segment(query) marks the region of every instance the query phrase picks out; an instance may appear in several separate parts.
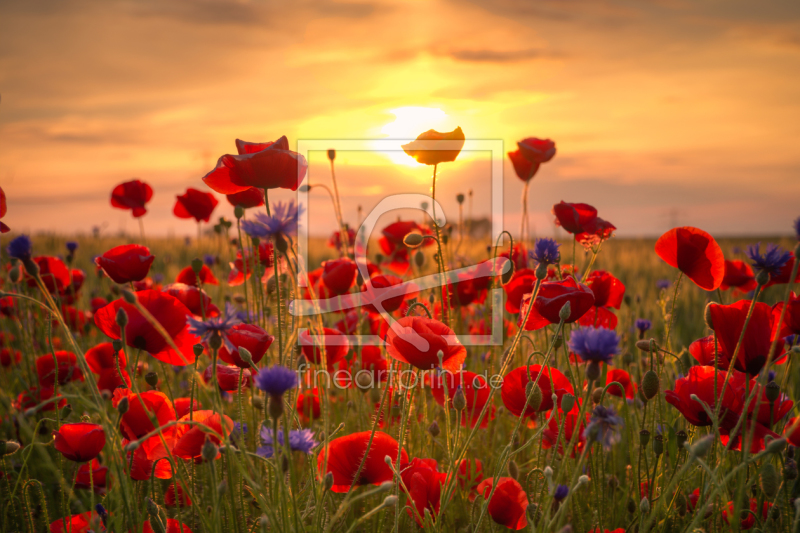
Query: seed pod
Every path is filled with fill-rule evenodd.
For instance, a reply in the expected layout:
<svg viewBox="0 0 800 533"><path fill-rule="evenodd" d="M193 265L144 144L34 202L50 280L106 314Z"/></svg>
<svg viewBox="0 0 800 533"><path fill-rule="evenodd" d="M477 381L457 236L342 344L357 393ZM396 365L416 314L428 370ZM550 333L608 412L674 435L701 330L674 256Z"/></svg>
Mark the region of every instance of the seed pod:
<svg viewBox="0 0 800 533"><path fill-rule="evenodd" d="M644 429L640 430L639 434L640 440L640 445L643 449L649 443L650 437L650 433L648 430Z"/></svg>
<svg viewBox="0 0 800 533"><path fill-rule="evenodd" d="M528 382L526 386L526 397L529 398L528 403L529 408L533 411L537 411L541 405L543 400L543 394L539 386L534 384L533 382Z"/></svg>
<svg viewBox="0 0 800 533"><path fill-rule="evenodd" d="M562 335L558 335L555 339L553 344L553 348L557 350L558 349L563 345L563 337Z"/></svg>
<svg viewBox="0 0 800 533"><path fill-rule="evenodd" d="M428 429L429 434L433 437L436 438L440 433L440 428L437 421L434 420L430 425Z"/></svg>
<svg viewBox="0 0 800 533"><path fill-rule="evenodd" d="M245 209L241 205L237 205L234 209L234 214L237 220L241 219L244 215L245 213Z"/></svg>
<svg viewBox="0 0 800 533"><path fill-rule="evenodd" d="M574 395L570 394L565 394L561 400L561 408L564 413L569 413L575 405L576 400Z"/></svg>
<svg viewBox="0 0 800 533"><path fill-rule="evenodd" d="M648 370L642 378L641 387L643 394L647 400L652 399L658 393L660 386L658 375L652 370Z"/></svg>
<svg viewBox="0 0 800 533"><path fill-rule="evenodd" d="M372 373L368 372L358 372L356 376L356 385L362 392L366 392L374 386L374 382Z"/></svg>
<svg viewBox="0 0 800 533"><path fill-rule="evenodd" d="M607 482L608 486L612 492L613 491L616 490L619 486L619 481L617 477L613 475L612 475L608 477Z"/></svg>
<svg viewBox="0 0 800 533"><path fill-rule="evenodd" d="M780 387L774 380L766 384L765 391L765 395L767 399L771 402L775 402L780 396Z"/></svg>
<svg viewBox="0 0 800 533"><path fill-rule="evenodd" d="M653 339L643 339L645 340L640 340L636 342L636 346L640 351L649 352L651 348L651 340L655 349L657 349L657 345Z"/></svg>
<svg viewBox="0 0 800 533"><path fill-rule="evenodd" d="M257 410L261 411L264 407L264 398L260 396L253 396L251 402L252 406Z"/></svg>
<svg viewBox="0 0 800 533"><path fill-rule="evenodd" d="M653 450L656 456L663 454L664 448L664 436L659 434L654 437L653 443Z"/></svg>
<svg viewBox="0 0 800 533"><path fill-rule="evenodd" d="M193 352L195 356L196 357L200 357L202 354L204 350L204 346L201 344L195 344L193 347Z"/></svg>
<svg viewBox="0 0 800 533"><path fill-rule="evenodd" d="M780 518L781 514L780 507L779 505L773 505L771 509L770 510L770 517L773 521L777 522Z"/></svg>
<svg viewBox="0 0 800 533"><path fill-rule="evenodd" d="M508 463L508 468L507 466L509 476L516 480L518 480L519 476L519 468L516 462L512 460Z"/></svg>
<svg viewBox="0 0 800 533"><path fill-rule="evenodd" d="M336 156L336 152L335 149L328 149L327 151L327 155L328 159L332 162L334 161Z"/></svg>
<svg viewBox="0 0 800 533"><path fill-rule="evenodd" d="M202 269L203 265L203 261L199 258L194 258L191 262L191 267L195 275L199 275Z"/></svg>
<svg viewBox="0 0 800 533"><path fill-rule="evenodd" d="M145 382L153 388L155 388L158 383L158 374L155 372L150 372L145 375Z"/></svg>
<svg viewBox="0 0 800 533"><path fill-rule="evenodd" d="M422 245L424 239L423 235L417 232L410 232L403 238L403 242L407 247L412 248L416 248Z"/></svg>
<svg viewBox="0 0 800 533"><path fill-rule="evenodd" d="M511 278L512 278L515 271L515 264L511 261L507 261L504 267L503 273L501 275L501 281L503 285L505 285L510 282Z"/></svg>
<svg viewBox="0 0 800 533"><path fill-rule="evenodd" d="M760 473L760 485L761 489L768 498L772 499L777 493L779 488L780 482L776 468L772 463L765 463L762 467Z"/></svg>

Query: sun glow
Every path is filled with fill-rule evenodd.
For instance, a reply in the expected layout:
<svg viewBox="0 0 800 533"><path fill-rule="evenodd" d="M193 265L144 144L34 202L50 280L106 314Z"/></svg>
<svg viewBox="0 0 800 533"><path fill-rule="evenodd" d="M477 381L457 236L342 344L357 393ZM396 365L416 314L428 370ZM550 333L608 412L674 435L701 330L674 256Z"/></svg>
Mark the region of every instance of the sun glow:
<svg viewBox="0 0 800 533"><path fill-rule="evenodd" d="M402 151L401 145L414 139L420 134L430 129L435 129L439 131L448 131L447 124L448 115L442 110L438 108L407 106L389 110L395 117L394 121L383 126L380 131L390 139L398 139L397 148L381 152L394 163L415 167L423 166Z"/></svg>

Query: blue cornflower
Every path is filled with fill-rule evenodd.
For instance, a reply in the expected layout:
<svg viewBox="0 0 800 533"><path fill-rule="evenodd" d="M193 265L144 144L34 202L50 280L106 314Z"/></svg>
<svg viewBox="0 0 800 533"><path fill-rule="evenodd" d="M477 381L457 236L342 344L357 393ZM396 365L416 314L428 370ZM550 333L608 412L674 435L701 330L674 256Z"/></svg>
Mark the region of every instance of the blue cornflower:
<svg viewBox="0 0 800 533"><path fill-rule="evenodd" d="M597 328L591 327L581 327L573 330L568 344L571 351L587 362L610 362L614 355L619 354L619 337L614 331L604 328Z"/></svg>
<svg viewBox="0 0 800 533"><path fill-rule="evenodd" d="M741 248L738 246L734 246L732 249L732 253L735 255L737 255L741 254Z"/></svg>
<svg viewBox="0 0 800 533"><path fill-rule="evenodd" d="M643 333L651 329L652 325L651 321L646 319L640 319L635 320L635 325L636 329Z"/></svg>
<svg viewBox="0 0 800 533"><path fill-rule="evenodd" d="M209 254L205 254L203 259L205 265L210 267L214 265L215 263L215 258L214 256Z"/></svg>
<svg viewBox="0 0 800 533"><path fill-rule="evenodd" d="M299 451L303 453L310 454L313 448L317 446L318 442L314 440L314 433L309 429L304 429L300 430L293 430L289 431L289 447L291 451ZM266 458L271 458L274 454L275 441L273 438L273 429L266 427L262 427L260 434L264 446L257 448L257 454ZM279 430L277 439L279 444L286 444L283 430Z"/></svg>
<svg viewBox="0 0 800 533"><path fill-rule="evenodd" d="M77 250L79 246L77 242L73 241L67 241L66 243L66 247L69 253L72 254Z"/></svg>
<svg viewBox="0 0 800 533"><path fill-rule="evenodd" d="M620 441L621 437L619 428L625 421L617 415L613 408L599 405L594 408L589 422L584 431L584 436L587 440L597 442L601 444L604 450L609 451L612 446Z"/></svg>
<svg viewBox="0 0 800 533"><path fill-rule="evenodd" d="M22 261L27 261L31 259L32 255L32 243L29 237L25 235L20 235L12 240L7 247L7 252L10 257L18 259Z"/></svg>
<svg viewBox="0 0 800 533"><path fill-rule="evenodd" d="M298 378L296 372L290 369L280 365L274 365L271 367L261 369L255 377L254 381L257 387L273 397L280 397L286 392L296 387L298 383Z"/></svg>
<svg viewBox="0 0 800 533"><path fill-rule="evenodd" d="M558 484L555 490L553 496L555 501L559 502L563 500L567 497L569 493L569 489L567 485Z"/></svg>
<svg viewBox="0 0 800 533"><path fill-rule="evenodd" d="M768 273L770 278L779 275L782 267L787 263L791 256L790 252L782 249L773 243L769 243L764 254L760 254L760 243L748 246L747 251L747 255L751 261L751 265L757 273L763 271Z"/></svg>
<svg viewBox="0 0 800 533"><path fill-rule="evenodd" d="M95 506L95 510L100 517L104 527L106 527L109 516L108 512L102 504L96 504Z"/></svg>
<svg viewBox="0 0 800 533"><path fill-rule="evenodd" d="M656 287L660 290L665 290L669 288L671 284L671 281L667 279L656 280Z"/></svg>
<svg viewBox="0 0 800 533"><path fill-rule="evenodd" d="M232 327L241 323L237 315L235 307L230 303L226 303L225 314L216 317L212 317L205 320L199 320L191 316L187 317L187 321L190 327L189 332L200 337L203 342L208 342L215 334L220 336L225 344L229 351L234 351L235 347L228 340L226 334Z"/></svg>
<svg viewBox="0 0 800 533"><path fill-rule="evenodd" d="M248 220L242 221L242 228L249 236L263 239L272 237L277 235L286 236L297 232L298 226L298 219L305 209L292 201L287 203L280 202L274 205L271 216L261 212L255 215L256 221Z"/></svg>
<svg viewBox="0 0 800 533"><path fill-rule="evenodd" d="M783 341L791 347L792 347L797 344L800 340L800 335L793 334L785 337Z"/></svg>
<svg viewBox="0 0 800 533"><path fill-rule="evenodd" d="M549 238L541 238L536 240L533 250L529 252L529 257L540 264L549 265L557 263L560 261L560 253L559 249L560 245L554 240Z"/></svg>
<svg viewBox="0 0 800 533"><path fill-rule="evenodd" d="M164 279L164 274L159 272L152 275L153 282L157 284L162 282Z"/></svg>
<svg viewBox="0 0 800 533"><path fill-rule="evenodd" d="M798 217L794 222L793 227L794 225L794 229L796 236L797 240L800 241L800 217Z"/></svg>
<svg viewBox="0 0 800 533"><path fill-rule="evenodd" d="M771 370L768 373L767 378L768 382L770 382L774 381L776 376L776 372Z"/></svg>

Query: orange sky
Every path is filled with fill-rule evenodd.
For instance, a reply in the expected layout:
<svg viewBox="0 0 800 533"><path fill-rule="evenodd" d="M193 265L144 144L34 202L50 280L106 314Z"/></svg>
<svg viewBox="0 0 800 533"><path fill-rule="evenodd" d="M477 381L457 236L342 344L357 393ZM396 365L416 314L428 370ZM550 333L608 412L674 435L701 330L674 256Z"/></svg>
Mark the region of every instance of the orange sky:
<svg viewBox="0 0 800 533"><path fill-rule="evenodd" d="M122 0L53 2L40 0L7 1L0 8L0 183L8 197L9 213L4 221L15 230L89 231L92 226L139 231L128 213L111 209L107 199L114 184L138 176L156 189L145 224L149 234L195 234L194 224L171 216L175 196L190 186L204 188L200 178L222 154L234 151L234 138L264 142L285 134L291 139L367 139L415 134L431 127L462 127L469 138L503 140L507 149L524 136L550 137L557 143L558 155L538 173L530 192L536 233L553 234L550 206L560 200L591 203L626 236L658 235L674 223L696 225L718 235L786 233L800 212L800 4L795 2L697 1L612 2L599 0L395 1ZM428 169L350 155L337 160L346 220L354 224L356 205L369 209L386 193L429 191ZM488 215L487 167L480 159L468 158L443 170L437 193L451 217L455 215L455 194L476 189L475 215ZM507 229L518 232L521 185L507 162L504 194ZM325 196L313 194L311 232L326 233L334 222ZM326 165L315 165L312 157L311 182L330 183ZM411 106L433 110L399 117L390 111ZM221 204L218 215L231 215L230 206Z"/></svg>

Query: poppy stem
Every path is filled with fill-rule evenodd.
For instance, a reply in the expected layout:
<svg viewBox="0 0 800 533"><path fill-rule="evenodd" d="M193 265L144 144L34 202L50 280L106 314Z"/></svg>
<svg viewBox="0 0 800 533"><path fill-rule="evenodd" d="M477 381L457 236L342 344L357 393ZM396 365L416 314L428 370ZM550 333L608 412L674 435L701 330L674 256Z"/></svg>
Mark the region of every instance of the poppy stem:
<svg viewBox="0 0 800 533"><path fill-rule="evenodd" d="M448 300L449 300L447 287L445 279L445 268L443 252L441 244L441 238L438 223L436 219L436 201L435 197L436 185L436 180L438 164L434 164L434 168L432 182L432 218L434 227L436 234L438 260L437 261L437 268L439 272L440 282L440 286L444 287L442 297L442 313L443 321L449 326L451 325L449 317Z"/></svg>
<svg viewBox="0 0 800 533"><path fill-rule="evenodd" d="M530 181L525 181L523 188L522 197L522 212L521 219L520 234L519 238L520 242L525 242L525 229L527 225L528 213L528 201L529 185Z"/></svg>
<svg viewBox="0 0 800 533"><path fill-rule="evenodd" d="M277 327L279 350L279 364L283 364L283 344L282 321L281 305L282 301L280 281L277 250L277 239L274 238L272 247L273 257L273 273L275 281L277 304L277 308L276 312L278 324ZM271 216L268 195L268 189L264 188L266 212L268 216Z"/></svg>

